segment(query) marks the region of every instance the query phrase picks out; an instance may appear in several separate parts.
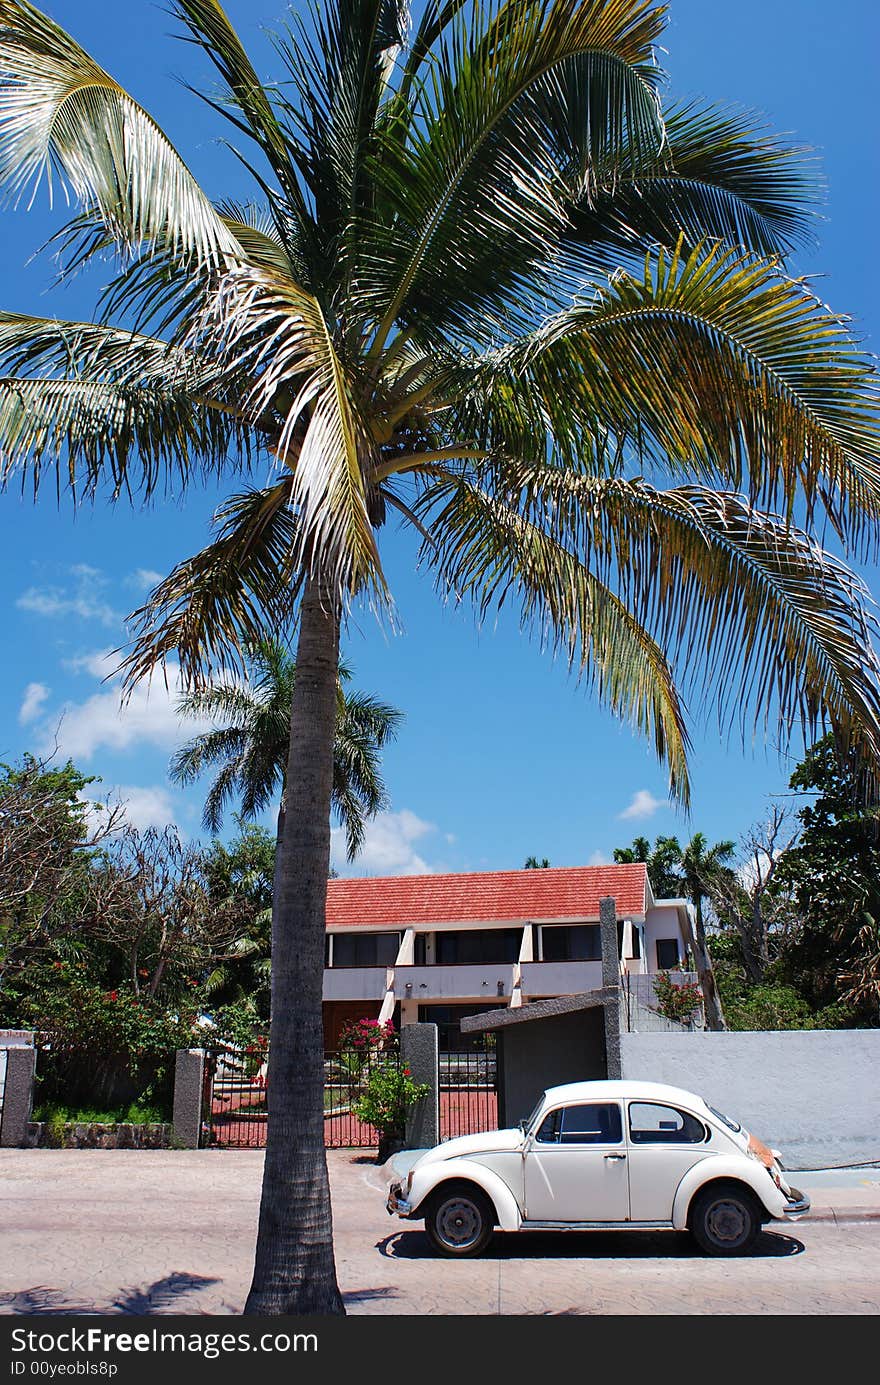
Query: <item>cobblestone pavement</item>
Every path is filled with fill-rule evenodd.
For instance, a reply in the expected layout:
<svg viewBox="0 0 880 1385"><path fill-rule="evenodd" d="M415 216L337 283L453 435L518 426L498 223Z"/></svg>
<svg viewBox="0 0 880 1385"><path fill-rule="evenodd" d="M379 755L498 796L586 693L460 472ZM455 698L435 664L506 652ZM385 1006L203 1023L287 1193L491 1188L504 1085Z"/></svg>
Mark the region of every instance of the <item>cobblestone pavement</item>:
<svg viewBox="0 0 880 1385"><path fill-rule="evenodd" d="M739 1260L706 1259L696 1253L687 1235L624 1233L497 1235L484 1258L459 1262L440 1261L430 1254L422 1229L388 1217L383 1208L387 1176L365 1155L350 1151L329 1152L339 1279L351 1314L401 1314L880 1314L880 1172L817 1182L811 1190L807 1174L797 1177L813 1197L816 1216L789 1227L765 1232L754 1256ZM259 1151L11 1151L0 1151L0 1311L8 1314L115 1313L240 1313L249 1282L262 1161Z"/></svg>

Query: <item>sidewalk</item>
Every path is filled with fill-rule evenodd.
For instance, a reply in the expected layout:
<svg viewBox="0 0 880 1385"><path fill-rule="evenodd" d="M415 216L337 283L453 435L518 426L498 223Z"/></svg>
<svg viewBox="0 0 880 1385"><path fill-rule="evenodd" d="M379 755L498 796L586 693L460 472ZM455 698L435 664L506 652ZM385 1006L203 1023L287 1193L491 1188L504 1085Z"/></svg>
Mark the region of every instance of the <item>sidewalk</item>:
<svg viewBox="0 0 880 1385"><path fill-rule="evenodd" d="M791 1181L811 1198L810 1220L840 1223L880 1220L880 1166L860 1166L848 1168L791 1172Z"/></svg>
<svg viewBox="0 0 880 1385"><path fill-rule="evenodd" d="M754 1255L735 1261L702 1257L685 1234L642 1232L501 1234L478 1260L441 1261L431 1252L421 1224L387 1216L384 1194L393 1175L391 1162L379 1168L365 1151L337 1150L328 1152L337 1269L348 1312L355 1314L482 1314L729 1313L880 1313L880 1169L819 1170L792 1175L815 1205L812 1213L792 1226L769 1225ZM240 1313L251 1281L263 1151L8 1150L0 1150L0 1314L161 1313Z"/></svg>

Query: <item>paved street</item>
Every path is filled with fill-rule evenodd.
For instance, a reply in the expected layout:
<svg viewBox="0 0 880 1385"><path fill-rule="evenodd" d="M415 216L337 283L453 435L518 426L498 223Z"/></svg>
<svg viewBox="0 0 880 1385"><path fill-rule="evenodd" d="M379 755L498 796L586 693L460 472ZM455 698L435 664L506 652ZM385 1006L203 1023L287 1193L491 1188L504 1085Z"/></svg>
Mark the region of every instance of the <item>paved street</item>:
<svg viewBox="0 0 880 1385"><path fill-rule="evenodd" d="M754 1314L880 1314L880 1169L795 1178L813 1197L816 1218L764 1233L756 1255L742 1260L703 1259L685 1235L591 1234L497 1236L484 1259L459 1262L440 1261L431 1255L422 1230L389 1218L384 1210L384 1176L367 1155L346 1151L330 1152L339 1279L351 1314ZM249 1282L262 1160L259 1151L179 1152L5 1150L0 1155L0 1312L18 1314L87 1312L154 1313L240 1313Z"/></svg>

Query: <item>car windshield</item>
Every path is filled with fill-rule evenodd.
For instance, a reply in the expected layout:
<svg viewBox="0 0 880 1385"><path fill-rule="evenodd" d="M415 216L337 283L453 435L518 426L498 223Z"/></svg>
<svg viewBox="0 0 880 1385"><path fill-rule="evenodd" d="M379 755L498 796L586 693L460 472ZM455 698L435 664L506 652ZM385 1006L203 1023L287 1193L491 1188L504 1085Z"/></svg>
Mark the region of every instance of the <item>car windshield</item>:
<svg viewBox="0 0 880 1385"><path fill-rule="evenodd" d="M543 1093L528 1117L519 1120L517 1124L520 1129L525 1133L532 1126L538 1115L544 1103L545 1094Z"/></svg>
<svg viewBox="0 0 880 1385"><path fill-rule="evenodd" d="M706 1103L707 1109L726 1126L735 1133L742 1133L742 1127L739 1123L725 1115L714 1107Z"/></svg>

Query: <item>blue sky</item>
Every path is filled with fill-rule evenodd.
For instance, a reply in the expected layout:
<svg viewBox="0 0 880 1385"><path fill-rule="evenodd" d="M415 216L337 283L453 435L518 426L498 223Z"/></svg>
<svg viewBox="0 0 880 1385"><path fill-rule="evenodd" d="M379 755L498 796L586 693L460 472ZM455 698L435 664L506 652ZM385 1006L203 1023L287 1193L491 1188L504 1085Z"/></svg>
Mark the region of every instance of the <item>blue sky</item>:
<svg viewBox="0 0 880 1385"><path fill-rule="evenodd" d="M721 743L713 725L694 723L693 804L690 819L668 805L664 775L645 746L604 712L508 616L477 631L471 614L442 607L427 577L415 575L412 541L388 532L384 559L397 603L401 633L392 636L363 615L354 620L343 641L360 686L399 706L407 720L384 761L392 808L372 828L356 873L512 868L533 852L561 866L603 860L637 834L705 831L711 838L735 837L763 815L768 795L784 791L791 762L762 744ZM87 772L102 776L102 792L121 791L138 823L174 821L189 835L198 835L202 794L177 790L166 780L169 754L187 731L175 714L173 687L139 691L121 716L106 652L125 641L123 621L155 578L202 544L219 493L196 490L140 511L104 505L74 514L47 491L37 503L13 490L0 498L0 588L5 654L0 690L0 759L59 744ZM664 59L674 94L732 101L762 110L771 126L819 150L828 190L818 249L799 257L799 272L824 275L818 286L824 300L850 315L872 351L880 345L880 289L877 276L876 56L880 39L880 8L868 0L839 0L832 9L816 0L738 0L736 6L703 0L672 0ZM174 21L146 0L53 0L48 10L157 117L212 196L248 196L248 185L233 158L217 144L218 120L174 78L201 82L207 67L196 52L170 37ZM42 191L31 210L3 211L0 305L9 310L73 317L91 314L98 280L87 275L61 291L52 288L49 260L25 261L64 218L63 204L51 215ZM271 25L281 12L279 0L230 0L226 8L268 77L274 69L258 25ZM877 568L861 570L875 597L880 591Z"/></svg>

